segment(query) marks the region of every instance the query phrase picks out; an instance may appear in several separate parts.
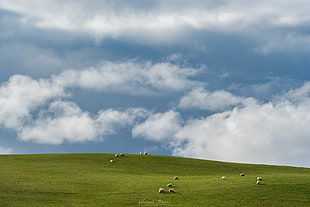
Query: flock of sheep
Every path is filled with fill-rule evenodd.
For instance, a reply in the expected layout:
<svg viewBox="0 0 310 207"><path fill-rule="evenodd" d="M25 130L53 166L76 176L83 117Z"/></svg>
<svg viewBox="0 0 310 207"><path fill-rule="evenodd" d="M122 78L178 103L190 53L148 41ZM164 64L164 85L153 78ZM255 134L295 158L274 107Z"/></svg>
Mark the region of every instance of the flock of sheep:
<svg viewBox="0 0 310 207"><path fill-rule="evenodd" d="M115 157L123 157L124 155L124 153L119 153L121 154L115 154ZM148 155L148 153L146 152L140 152L140 155ZM110 163L116 162L112 159L111 158Z"/></svg>
<svg viewBox="0 0 310 207"><path fill-rule="evenodd" d="M261 178L263 177L257 177L257 181L256 183L257 185L260 184L263 179ZM165 189L161 187L158 192L160 193L164 193L165 191ZM172 189L167 190L172 193L175 193L175 191L176 190ZM172 187L172 184L170 183L166 185L168 186L166 187ZM226 180L227 178L224 176L222 176L222 180ZM176 176L175 175L174 180L178 180L178 176ZM245 174L243 173L241 173L240 176L245 176Z"/></svg>
<svg viewBox="0 0 310 207"><path fill-rule="evenodd" d="M263 179L261 178L263 177L257 177L257 182L256 183L257 185L260 184ZM227 178L224 176L222 176L222 180L226 180ZM240 176L245 176L245 174L243 173L241 173Z"/></svg>
<svg viewBox="0 0 310 207"><path fill-rule="evenodd" d="M123 157L124 155L124 153L119 153L121 154L115 154L115 157ZM110 162L111 163L115 162L115 161L111 159Z"/></svg>
<svg viewBox="0 0 310 207"><path fill-rule="evenodd" d="M166 192L164 188L160 187L162 188L159 188L158 192L161 193L162 193ZM169 188L168 192L173 193L175 193L175 190L171 188ZM167 187L173 187L172 184L173 183L169 183L168 182ZM177 180L178 180L178 176L176 176L172 179Z"/></svg>
<svg viewBox="0 0 310 207"><path fill-rule="evenodd" d="M121 154L115 154L115 157L123 157L124 155L124 153L119 153ZM165 192L165 189L163 188L159 188L159 193L161 193ZM175 190L171 188L168 190L168 192L173 193L175 193ZM148 153L146 152L140 152L140 155L148 155ZM170 184L167 184L167 187L172 187L172 183L168 183ZM114 163L115 162L112 158L110 161L110 163ZM176 176L175 175L174 180L178 180L178 177Z"/></svg>
<svg viewBox="0 0 310 207"><path fill-rule="evenodd" d="M172 183L168 183L167 186L168 188L169 186L168 192L173 193L175 193L175 190L171 188L172 186L173 188ZM261 178L263 177L257 177L257 181L256 184L259 185L263 179ZM163 193L166 192L164 188L160 187L158 191L159 193ZM115 154L115 157L123 157L124 155L124 153L119 153L121 154ZM140 155L148 155L148 153L146 152L140 152ZM172 179L177 180L179 179L178 176L176 176ZM228 179L224 176L222 176L222 180L225 180ZM245 174L243 173L241 173L240 176L245 176ZM115 160L110 160L110 163L113 163L114 161Z"/></svg>

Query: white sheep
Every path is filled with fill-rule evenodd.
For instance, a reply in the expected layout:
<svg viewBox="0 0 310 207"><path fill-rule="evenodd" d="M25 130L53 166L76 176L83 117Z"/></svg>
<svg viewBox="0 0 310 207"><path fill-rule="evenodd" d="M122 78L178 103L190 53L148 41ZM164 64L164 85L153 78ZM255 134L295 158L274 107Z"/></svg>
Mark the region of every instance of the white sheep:
<svg viewBox="0 0 310 207"><path fill-rule="evenodd" d="M115 154L115 157L119 157L119 154Z"/></svg>
<svg viewBox="0 0 310 207"><path fill-rule="evenodd" d="M140 156L141 155L144 153L140 152Z"/></svg>
<svg viewBox="0 0 310 207"><path fill-rule="evenodd" d="M159 191L157 192L162 193L164 192L164 188L159 188Z"/></svg>
<svg viewBox="0 0 310 207"><path fill-rule="evenodd" d="M226 180L227 178L224 176L222 176L222 180Z"/></svg>
<svg viewBox="0 0 310 207"><path fill-rule="evenodd" d="M262 181L263 180L262 177L257 177L258 182L259 181Z"/></svg>
<svg viewBox="0 0 310 207"><path fill-rule="evenodd" d="M146 152L144 152L144 155L148 155L148 153Z"/></svg>
<svg viewBox="0 0 310 207"><path fill-rule="evenodd" d="M115 160L110 160L110 163L113 163L114 161Z"/></svg>
<svg viewBox="0 0 310 207"><path fill-rule="evenodd" d="M120 153L119 156L124 156L124 153Z"/></svg>
<svg viewBox="0 0 310 207"><path fill-rule="evenodd" d="M240 176L245 176L245 174L243 173L241 173Z"/></svg>
<svg viewBox="0 0 310 207"><path fill-rule="evenodd" d="M173 189L169 189L169 192L174 193L175 193L175 190Z"/></svg>
<svg viewBox="0 0 310 207"><path fill-rule="evenodd" d="M256 183L258 185L261 183L259 179Z"/></svg>
<svg viewBox="0 0 310 207"><path fill-rule="evenodd" d="M167 184L167 187L172 187L172 183L168 183L170 184Z"/></svg>
<svg viewBox="0 0 310 207"><path fill-rule="evenodd" d="M179 179L177 175L176 177L175 175L174 180L178 180Z"/></svg>

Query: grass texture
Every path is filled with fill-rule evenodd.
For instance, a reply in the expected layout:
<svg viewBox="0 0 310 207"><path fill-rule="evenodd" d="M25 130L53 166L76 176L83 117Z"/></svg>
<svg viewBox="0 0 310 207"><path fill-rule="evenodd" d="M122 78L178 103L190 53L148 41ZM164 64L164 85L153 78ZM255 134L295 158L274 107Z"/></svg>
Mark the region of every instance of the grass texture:
<svg viewBox="0 0 310 207"><path fill-rule="evenodd" d="M63 207L138 206L194 207L201 206L271 206L294 207L310 206L310 169L280 166L229 163L196 159L151 155L135 155L129 154L122 157L114 157L114 154L45 154L41 155L0 155L0 207ZM172 183L175 193L169 193L167 183ZM260 185L255 184L258 176L264 178ZM160 187L166 188L164 193L157 193ZM173 180L174 176L178 176L180 180ZM227 180L221 180L222 176L226 176ZM240 172L246 173L242 178ZM109 163L112 158L115 162Z"/></svg>

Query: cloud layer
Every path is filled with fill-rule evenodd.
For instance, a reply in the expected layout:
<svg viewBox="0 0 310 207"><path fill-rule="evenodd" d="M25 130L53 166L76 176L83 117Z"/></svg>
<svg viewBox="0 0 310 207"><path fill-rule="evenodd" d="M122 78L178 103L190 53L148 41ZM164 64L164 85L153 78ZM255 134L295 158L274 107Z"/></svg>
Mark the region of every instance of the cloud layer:
<svg viewBox="0 0 310 207"><path fill-rule="evenodd" d="M48 0L43 3L22 0L10 1L0 0L1 8L22 15L20 21L25 24L33 25L40 28L65 31L93 36L99 44L101 39L109 37L116 39L128 39L149 44L171 42L172 41L182 42L184 38L188 39L192 33L204 31L245 34L250 37L254 37L258 40L262 40L267 44L259 49L264 53L281 49L281 43L273 43L272 38L282 33L290 34L293 40L288 42L285 47L296 46L300 41L308 43L308 36L304 36L302 31L298 31L298 27L307 27L310 19L308 4L307 0L297 0L293 2L284 2L280 0L253 2L249 2L244 0L230 1L205 1L197 0L189 2L185 0L179 1L176 5L174 1L150 1L142 3L138 1L122 2L124 1L110 1L98 0L86 3L83 1L74 1L70 0L64 1L52 1Z"/></svg>

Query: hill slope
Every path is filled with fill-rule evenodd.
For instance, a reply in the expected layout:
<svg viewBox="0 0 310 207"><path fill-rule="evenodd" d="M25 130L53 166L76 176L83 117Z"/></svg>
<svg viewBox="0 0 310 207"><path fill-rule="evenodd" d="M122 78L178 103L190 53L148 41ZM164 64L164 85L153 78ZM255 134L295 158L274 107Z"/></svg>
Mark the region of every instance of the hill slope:
<svg viewBox="0 0 310 207"><path fill-rule="evenodd" d="M0 155L0 206L21 207L25 206L38 207L72 206L73 207L92 206L96 207L103 206L171 206L175 207L206 206L310 206L310 169L306 168L242 164L163 156L127 155L123 157L114 157L114 154L50 154L46 155ZM168 190L167 183L172 183L176 193L158 193L159 186ZM260 185L256 185L256 179L259 175L264 179ZM241 172L246 173L244 177L238 176ZM221 176L226 176L228 180L222 180ZM172 180L177 175L180 180ZM116 162L110 163L111 158Z"/></svg>

